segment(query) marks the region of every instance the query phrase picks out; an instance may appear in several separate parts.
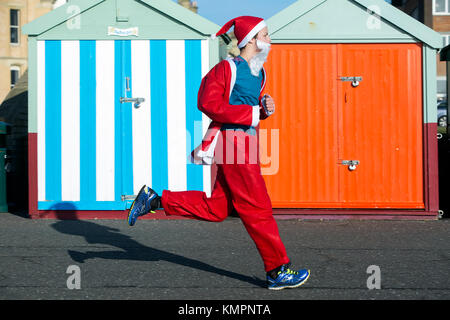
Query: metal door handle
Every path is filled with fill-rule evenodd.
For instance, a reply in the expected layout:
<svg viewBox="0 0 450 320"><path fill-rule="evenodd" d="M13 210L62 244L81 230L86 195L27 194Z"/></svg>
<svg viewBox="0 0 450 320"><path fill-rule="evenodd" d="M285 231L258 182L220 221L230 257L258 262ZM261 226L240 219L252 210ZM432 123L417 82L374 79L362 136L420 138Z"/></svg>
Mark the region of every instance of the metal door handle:
<svg viewBox="0 0 450 320"><path fill-rule="evenodd" d="M120 99L120 103L134 103L134 106L135 108L139 108L141 103L142 103L146 100L143 98L127 98L121 97Z"/></svg>
<svg viewBox="0 0 450 320"><path fill-rule="evenodd" d="M359 86L360 81L361 81L364 79L360 76L356 77L340 77L340 80L343 81L350 81L352 82L352 86L355 87Z"/></svg>
<svg viewBox="0 0 450 320"><path fill-rule="evenodd" d="M343 165L347 165L349 170L352 171L356 170L357 165L361 164L359 160L344 160L340 163Z"/></svg>

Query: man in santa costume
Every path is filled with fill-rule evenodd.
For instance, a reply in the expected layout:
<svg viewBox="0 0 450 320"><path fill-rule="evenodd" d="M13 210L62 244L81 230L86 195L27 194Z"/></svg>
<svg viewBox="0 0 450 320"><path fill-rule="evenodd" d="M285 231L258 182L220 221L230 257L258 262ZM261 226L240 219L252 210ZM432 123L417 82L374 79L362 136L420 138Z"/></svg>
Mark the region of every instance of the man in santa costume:
<svg viewBox="0 0 450 320"><path fill-rule="evenodd" d="M217 174L211 197L207 197L206 193L201 191L175 191L163 190L161 197L151 188L143 186L129 210L128 221L130 226L134 225L138 217L163 207L166 215L176 215L204 221L221 222L235 209L256 246L262 258L267 276L268 288L275 290L298 287L307 281L310 273L306 268L295 272L289 268L290 262L279 234L277 224L272 213L272 206L261 171L258 154L258 138L256 130L260 120L267 119L275 110L275 103L269 95L262 96L266 77L263 65L267 58L271 42L265 21L259 17L241 16L228 22L212 37L223 36L233 25L240 52L238 57L221 61L203 78L198 95L198 108L209 117L212 121L200 145L192 151L191 158L193 163L209 165L214 161L217 165Z"/></svg>

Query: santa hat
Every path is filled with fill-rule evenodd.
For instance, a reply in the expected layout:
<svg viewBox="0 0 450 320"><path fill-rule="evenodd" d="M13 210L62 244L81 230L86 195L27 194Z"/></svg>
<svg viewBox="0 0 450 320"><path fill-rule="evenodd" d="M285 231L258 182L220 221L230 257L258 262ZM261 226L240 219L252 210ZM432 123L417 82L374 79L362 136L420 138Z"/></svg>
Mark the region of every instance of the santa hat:
<svg viewBox="0 0 450 320"><path fill-rule="evenodd" d="M238 48L242 48L260 31L267 26L265 21L261 18L250 16L241 16L227 22L216 34L211 36L212 39L222 35L229 31L234 25L234 33L237 39L238 43Z"/></svg>

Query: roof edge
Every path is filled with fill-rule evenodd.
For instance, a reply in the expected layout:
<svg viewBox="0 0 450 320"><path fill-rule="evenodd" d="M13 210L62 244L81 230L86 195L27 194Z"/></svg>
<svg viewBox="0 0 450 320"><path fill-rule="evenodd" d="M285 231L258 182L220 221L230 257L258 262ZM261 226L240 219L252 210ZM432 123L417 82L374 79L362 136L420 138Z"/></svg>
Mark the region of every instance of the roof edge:
<svg viewBox="0 0 450 320"><path fill-rule="evenodd" d="M369 7L376 5L380 7L381 17L418 39L435 49L440 49L442 46L442 38L439 33L402 11L387 3L383 0L350 0L356 2L370 10Z"/></svg>
<svg viewBox="0 0 450 320"><path fill-rule="evenodd" d="M77 6L80 10L76 15L80 15L85 11L107 0L73 0L51 11L44 15L37 18L26 24L22 28L22 33L31 36L39 35L47 31L55 26L60 24L74 17L75 15L71 15L67 10L70 6Z"/></svg>
<svg viewBox="0 0 450 320"><path fill-rule="evenodd" d="M207 19L169 0L133 0L137 2L150 7L176 20L190 28L204 35L208 35L215 34L221 27ZM76 6L80 9L77 15L79 15L97 5L108 0L71 0L71 1L51 11L44 15L33 20L22 27L22 33L31 36L37 36L60 24L65 22L74 16L67 12L67 9L71 6Z"/></svg>
<svg viewBox="0 0 450 320"><path fill-rule="evenodd" d="M328 0L311 0L307 1L299 1L295 2L266 20L269 27L269 33L271 34L275 33L281 29L285 26L327 1Z"/></svg>
<svg viewBox="0 0 450 320"><path fill-rule="evenodd" d="M221 27L206 18L200 15L195 13L188 9L172 1L168 0L136 0L137 2L141 2L171 17L180 22L188 27L197 31L205 35L211 35L216 33Z"/></svg>
<svg viewBox="0 0 450 320"><path fill-rule="evenodd" d="M440 49L442 46L442 40L440 34L407 14L382 0L347 0L358 4L369 10L374 5L379 7L381 12L380 17L389 22L434 49ZM287 25L319 6L330 0L311 0L307 1L299 0L298 1L279 12L267 20L270 34L274 34L282 29Z"/></svg>

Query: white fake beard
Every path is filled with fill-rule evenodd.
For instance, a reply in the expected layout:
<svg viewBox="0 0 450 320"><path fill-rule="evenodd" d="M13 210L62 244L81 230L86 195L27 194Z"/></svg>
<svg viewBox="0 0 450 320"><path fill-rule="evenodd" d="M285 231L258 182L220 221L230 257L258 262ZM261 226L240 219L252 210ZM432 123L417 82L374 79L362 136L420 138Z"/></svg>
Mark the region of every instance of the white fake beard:
<svg viewBox="0 0 450 320"><path fill-rule="evenodd" d="M259 76L259 73L267 59L268 55L270 51L270 43L268 43L257 40L257 47L262 50L256 54L249 62L249 66L252 74L254 76Z"/></svg>

